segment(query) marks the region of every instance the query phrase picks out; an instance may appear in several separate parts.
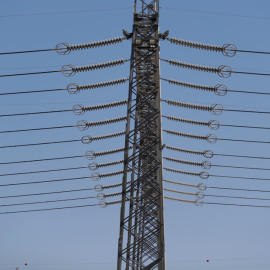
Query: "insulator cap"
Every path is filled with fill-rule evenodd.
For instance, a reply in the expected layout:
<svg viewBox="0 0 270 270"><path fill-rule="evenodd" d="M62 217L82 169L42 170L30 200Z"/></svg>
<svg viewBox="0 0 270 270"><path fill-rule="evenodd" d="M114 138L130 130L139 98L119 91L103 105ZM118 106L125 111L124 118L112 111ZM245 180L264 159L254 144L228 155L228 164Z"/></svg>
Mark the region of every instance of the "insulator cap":
<svg viewBox="0 0 270 270"><path fill-rule="evenodd" d="M209 177L209 173L207 172L203 171L199 173L199 177L202 179L208 179Z"/></svg>
<svg viewBox="0 0 270 270"><path fill-rule="evenodd" d="M91 176L92 180L95 181L99 181L101 177L99 172L94 172L96 173L92 173Z"/></svg>
<svg viewBox="0 0 270 270"><path fill-rule="evenodd" d="M96 157L95 152L91 150L92 151L88 151L85 153L85 157L89 160L94 160Z"/></svg>
<svg viewBox="0 0 270 270"><path fill-rule="evenodd" d="M206 150L203 152L203 156L206 158L211 158L215 155L214 154L211 150Z"/></svg>
<svg viewBox="0 0 270 270"><path fill-rule="evenodd" d="M105 199L105 194L103 193L98 193L97 195L97 199L101 201L104 201Z"/></svg>
<svg viewBox="0 0 270 270"><path fill-rule="evenodd" d="M197 186L198 189L202 191L206 190L207 188L207 186L203 183L199 183Z"/></svg>
<svg viewBox="0 0 270 270"><path fill-rule="evenodd" d="M80 92L79 85L76 83L71 83L67 85L67 91L71 94L76 94Z"/></svg>
<svg viewBox="0 0 270 270"><path fill-rule="evenodd" d="M94 162L95 163L90 163L88 166L89 169L92 170L97 170L98 168L98 164Z"/></svg>
<svg viewBox="0 0 270 270"><path fill-rule="evenodd" d="M224 44L222 48L223 49L222 51L223 55L230 57L232 57L236 55L237 49L236 45L232 44Z"/></svg>
<svg viewBox="0 0 270 270"><path fill-rule="evenodd" d="M104 189L103 185L99 184L100 185L97 185L94 187L96 192L102 192Z"/></svg>
<svg viewBox="0 0 270 270"><path fill-rule="evenodd" d="M227 93L227 87L225 85L219 84L215 86L215 94L219 96L225 96Z"/></svg>
<svg viewBox="0 0 270 270"><path fill-rule="evenodd" d="M90 144L93 140L93 139L90 135L86 135L82 137L81 140L83 144Z"/></svg>
<svg viewBox="0 0 270 270"><path fill-rule="evenodd" d="M70 53L70 51L68 47L69 47L69 44L67 43L60 43L56 45L56 50L59 55L66 55Z"/></svg>
<svg viewBox="0 0 270 270"><path fill-rule="evenodd" d="M220 77L227 78L231 76L232 71L231 67L224 65L220 65L222 66L219 66L218 70L218 74Z"/></svg>
<svg viewBox="0 0 270 270"><path fill-rule="evenodd" d="M212 134L209 134L205 137L207 137L207 141L208 143L212 143L213 144L217 142L217 138L216 135Z"/></svg>
<svg viewBox="0 0 270 270"><path fill-rule="evenodd" d="M211 168L211 162L209 161L203 161L202 164L202 168L208 170Z"/></svg>

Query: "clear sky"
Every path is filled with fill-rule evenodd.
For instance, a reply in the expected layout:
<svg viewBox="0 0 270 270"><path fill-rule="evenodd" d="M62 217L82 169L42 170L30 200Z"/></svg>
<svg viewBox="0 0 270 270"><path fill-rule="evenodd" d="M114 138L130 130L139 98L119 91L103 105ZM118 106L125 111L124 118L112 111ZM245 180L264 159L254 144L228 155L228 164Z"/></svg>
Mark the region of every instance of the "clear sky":
<svg viewBox="0 0 270 270"><path fill-rule="evenodd" d="M120 204L103 209L96 207L0 215L0 270L13 270L17 267L24 270L116 270L117 244L119 226ZM269 209L213 205L197 206L165 200L166 257L168 270L181 269L248 269L265 270L270 268ZM118 0L114 1L58 0L37 1L31 0L0 0L0 52L55 48L57 43L78 44L122 36L122 28L131 31L133 18L132 9L133 1ZM210 0L160 1L160 31L170 30L170 36L203 43L218 45L232 43L242 50L270 51L269 22L270 1L264 0L230 0L224 1ZM94 105L127 99L128 87L124 85L84 91L76 95L61 91L19 95L2 95L0 99L0 115L53 110L70 110L75 104ZM72 64L77 66L130 58L130 40L121 44L100 48L75 52L63 57L54 52L0 56L0 75L30 72L60 70L63 65ZM96 71L80 73L67 78L60 73L0 78L0 93L65 88L69 83L88 84L129 77L129 63L122 66ZM236 71L270 73L269 55L239 53L233 58L224 57L221 53L201 51L185 48L161 40L161 58L177 60L202 65L212 66L229 65ZM222 104L225 109L270 111L270 96L233 93L220 97L212 93L170 85L162 81L162 98L206 105ZM95 141L88 145L77 142L1 149L0 163L81 155L90 150L98 152L124 147L124 137L115 139ZM223 84L233 90L269 92L269 77L235 74L226 80L215 74L180 69L163 62L161 66L161 77L187 82L212 86ZM87 113L81 116L74 115L70 112L50 114L9 117L0 117L1 131L74 125L80 120L97 121L126 115L126 107L112 109ZM98 136L123 131L125 127L124 123L95 127L82 132L74 128L0 134L0 147L5 146L79 139L85 135ZM211 187L270 190L270 183L266 181L211 177L206 181L196 177L164 172L164 178L191 184L205 183L209 188L205 191L206 195L238 196L270 199L269 193L211 189ZM215 144L173 136L163 133L164 144L199 151L210 150L218 154L225 154L270 157L268 144L219 141ZM214 119L219 120L221 124L270 127L268 114L225 112L219 117L206 112L182 109L163 104L162 109L163 114L195 120L208 121ZM0 199L0 212L95 204L98 200L94 199L9 207L1 205L96 196L95 190L72 193ZM25 194L92 188L97 184L121 183L121 175L97 182L87 179L49 183L0 187L0 197ZM163 128L193 134L204 135L212 133L222 138L269 141L269 130L226 127L213 131L206 127L192 126L163 119ZM89 159L77 158L16 164L1 165L1 174L8 174L89 166ZM91 171L85 168L75 170L7 176L0 176L0 185L16 183L91 176ZM269 160L215 156L210 162L215 165L269 168ZM265 170L233 169L213 166L209 174L270 179L270 172ZM206 197L204 202L215 202L260 205L270 205L268 201ZM204 161L204 157L165 150L164 156L199 162ZM176 169L199 172L204 169L165 161L164 166ZM102 163L123 159L122 153L97 158L95 162ZM197 188L184 188L166 183L165 187L190 192L197 192ZM122 164L98 170L103 173L121 170ZM194 197L169 193L164 193L168 196L190 200ZM121 189L113 189L103 193L114 193Z"/></svg>

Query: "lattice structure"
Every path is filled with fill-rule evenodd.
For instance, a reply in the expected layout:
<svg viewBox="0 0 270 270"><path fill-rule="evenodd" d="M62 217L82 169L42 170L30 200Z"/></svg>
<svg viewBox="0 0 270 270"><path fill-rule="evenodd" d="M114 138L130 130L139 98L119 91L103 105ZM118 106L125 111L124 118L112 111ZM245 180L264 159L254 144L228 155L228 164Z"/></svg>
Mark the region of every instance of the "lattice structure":
<svg viewBox="0 0 270 270"><path fill-rule="evenodd" d="M126 136L125 143L124 170L119 242L118 245L118 262L117 269L147 270L154 269L165 270L164 229L163 202L162 167L162 147L161 124L160 95L159 54L159 38L163 36L159 32L159 0L145 0L137 1L135 0L133 33L129 34L124 30L125 37L132 37L131 68L129 90ZM133 146L133 150L129 151L129 145ZM131 175L126 174L131 169Z"/></svg>

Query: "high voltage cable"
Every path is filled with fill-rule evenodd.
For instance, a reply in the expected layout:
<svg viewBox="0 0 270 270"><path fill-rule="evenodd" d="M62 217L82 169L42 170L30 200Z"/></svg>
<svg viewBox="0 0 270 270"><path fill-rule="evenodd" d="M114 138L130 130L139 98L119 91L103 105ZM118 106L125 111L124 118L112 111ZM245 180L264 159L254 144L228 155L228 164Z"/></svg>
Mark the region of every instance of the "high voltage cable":
<svg viewBox="0 0 270 270"><path fill-rule="evenodd" d="M83 197L79 198L63 199L47 201L32 202L24 203L22 203L7 204L1 205L0 203L0 207L6 207L15 206L30 205L34 204L51 203L59 202L72 201L81 200L90 199L98 198L95 196L93 197Z"/></svg>
<svg viewBox="0 0 270 270"><path fill-rule="evenodd" d="M61 89L55 89L39 90L28 91L16 92L4 93L0 93L0 95L9 95L24 94L35 93L50 92L58 91L67 90L67 88L63 88Z"/></svg>
<svg viewBox="0 0 270 270"><path fill-rule="evenodd" d="M28 210L24 210L9 212L0 212L0 214L13 214L18 213L35 212L45 211L58 210L66 209L81 208L86 207L97 206L101 204L90 204L92 205L88 205L72 206L62 207L52 208L42 209Z"/></svg>
<svg viewBox="0 0 270 270"><path fill-rule="evenodd" d="M196 201L186 200L164 196L165 199L181 202L194 204L200 206L204 204L216 205L233 206L251 207L258 208L270 208L270 206L260 205L252 205L240 204L226 203L210 202Z"/></svg>
<svg viewBox="0 0 270 270"><path fill-rule="evenodd" d="M253 200L257 200L268 201L270 200L269 198L256 198L248 197L234 196L218 195L205 194L204 197L210 197L225 198L241 199Z"/></svg>
<svg viewBox="0 0 270 270"><path fill-rule="evenodd" d="M76 192L85 191L94 190L94 188L87 188L85 189L68 190L62 191L58 191L42 193L27 194L15 195L1 196L0 199L20 197L38 196L43 195L47 195L56 194L65 193Z"/></svg>
<svg viewBox="0 0 270 270"><path fill-rule="evenodd" d="M80 155L78 156L73 156L63 157L47 158L43 159L29 160L16 161L8 162L4 162L0 163L0 165L4 165L17 164L24 163L41 162L46 161L59 160L66 159L81 158L86 156L84 155Z"/></svg>
<svg viewBox="0 0 270 270"><path fill-rule="evenodd" d="M20 76L33 75L44 74L48 74L53 73L62 72L62 70L58 70L56 71L52 71L36 72L26 73L14 74L0 75L0 77L9 77Z"/></svg>
<svg viewBox="0 0 270 270"><path fill-rule="evenodd" d="M252 156L242 155L238 155L222 154L218 154L214 153L214 155L219 156L224 156L233 157L246 158L261 159L270 159L270 157L266 157Z"/></svg>
<svg viewBox="0 0 270 270"><path fill-rule="evenodd" d="M59 110L57 111L50 111L36 112L24 113L12 114L4 115L0 115L0 117L6 117L19 116L34 115L44 114L57 113L69 112L73 110Z"/></svg>
<svg viewBox="0 0 270 270"><path fill-rule="evenodd" d="M14 130L0 131L0 135L2 133L6 133L21 132L35 131L46 130L57 129L66 128L77 127L77 125L72 125L74 126L66 126L52 127L36 128L28 129L18 130Z"/></svg>
<svg viewBox="0 0 270 270"><path fill-rule="evenodd" d="M30 53L41 52L54 51L58 49L55 48L53 49L46 49L32 50L24 51L8 52L0 53L0 55L6 55L19 54Z"/></svg>
<svg viewBox="0 0 270 270"><path fill-rule="evenodd" d="M79 169L88 168L87 165L85 168L85 166L83 167L68 168L58 169L54 169L42 171L38 171L26 172L15 173L5 174L0 174L0 177L7 176L21 175L30 174L42 173L53 172L62 171L75 170Z"/></svg>
<svg viewBox="0 0 270 270"><path fill-rule="evenodd" d="M229 168L233 168L246 169L261 170L270 170L270 168L261 168L247 167L235 166L219 165L211 164L212 167L218 167Z"/></svg>
<svg viewBox="0 0 270 270"><path fill-rule="evenodd" d="M47 180L39 181L24 182L14 183L4 184L0 184L0 187L12 186L23 185L35 184L50 183L55 182L70 181L86 179L90 179L90 176L85 176L83 177L70 178L62 179Z"/></svg>

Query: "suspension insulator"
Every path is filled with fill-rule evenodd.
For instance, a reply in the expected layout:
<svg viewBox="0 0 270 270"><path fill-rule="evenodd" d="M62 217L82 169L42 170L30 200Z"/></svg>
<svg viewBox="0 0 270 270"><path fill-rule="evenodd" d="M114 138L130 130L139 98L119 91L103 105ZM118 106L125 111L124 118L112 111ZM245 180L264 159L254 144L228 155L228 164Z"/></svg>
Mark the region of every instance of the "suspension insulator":
<svg viewBox="0 0 270 270"><path fill-rule="evenodd" d="M70 53L72 51L79 50L90 49L98 47L120 43L124 40L126 40L126 38L122 37L115 37L117 38L108 39L101 41L93 42L84 44L80 44L70 45L67 43L61 43L57 44L56 49L57 53L61 55L66 55Z"/></svg>
<svg viewBox="0 0 270 270"><path fill-rule="evenodd" d="M195 193L180 191L179 191L171 189L164 188L165 191L176 193L180 194L193 196L197 196L197 194Z"/></svg>
<svg viewBox="0 0 270 270"><path fill-rule="evenodd" d="M124 163L124 160L119 160L121 161L117 161L106 163L101 164L91 163L92 164L96 164L96 168L108 167L109 166L118 165Z"/></svg>
<svg viewBox="0 0 270 270"><path fill-rule="evenodd" d="M196 189L197 185L190 184L178 182L174 181L168 180L163 179L164 182L167 182L173 184L182 185L180 186L194 187L195 187Z"/></svg>
<svg viewBox="0 0 270 270"><path fill-rule="evenodd" d="M118 184L111 185L103 186L104 189L109 189L118 187L122 186L122 183L120 183Z"/></svg>
<svg viewBox="0 0 270 270"><path fill-rule="evenodd" d="M73 113L76 115L81 115L88 111L92 111L99 110L116 107L122 106L127 104L128 101L127 100L124 100L120 101L104 104L92 106L85 106L78 104L80 105L74 105L73 108Z"/></svg>
<svg viewBox="0 0 270 270"><path fill-rule="evenodd" d="M196 89L206 91L215 92L216 90L216 88L214 87L201 85L189 83L175 80L169 79L161 79L165 81L166 81L171 84L182 86L184 87Z"/></svg>
<svg viewBox="0 0 270 270"><path fill-rule="evenodd" d="M105 125L113 123L117 123L122 121L126 121L127 117L125 116L122 117L106 120L94 122L88 122L85 120L78 121L77 126L77 128L81 131L88 129L90 127L98 126L103 125Z"/></svg>
<svg viewBox="0 0 270 270"><path fill-rule="evenodd" d="M177 136L189 138L201 140L207 140L207 136L196 135L192 134L183 133L170 130L162 130L165 132L169 134L175 135Z"/></svg>
<svg viewBox="0 0 270 270"><path fill-rule="evenodd" d="M184 174L187 175L200 176L200 173L190 172L179 170L174 169L170 168L164 168L164 170L176 173Z"/></svg>
<svg viewBox="0 0 270 270"><path fill-rule="evenodd" d="M124 173L124 171L118 171L114 172L103 174L100 175L101 178L106 178L107 177L119 175Z"/></svg>
<svg viewBox="0 0 270 270"><path fill-rule="evenodd" d="M89 71L106 68L120 65L124 64L124 63L129 61L130 60L118 59L120 60L116 60L103 63L90 65L84 66L76 67L72 65L66 65L62 67L62 74L66 77L72 76L76 74L78 72L82 72Z"/></svg>
<svg viewBox="0 0 270 270"><path fill-rule="evenodd" d="M199 49L204 50L216 52L221 52L223 51L223 47L219 46L211 45L195 42L185 40L181 39L178 39L173 37L171 38L165 38L173 44L175 44L191 48Z"/></svg>
<svg viewBox="0 0 270 270"><path fill-rule="evenodd" d="M175 198L171 197L165 196L163 197L166 199L175 201L187 203L196 204L196 201L187 200Z"/></svg>
<svg viewBox="0 0 270 270"><path fill-rule="evenodd" d="M71 94L76 94L80 92L82 90L88 90L98 88L107 87L115 85L122 84L129 80L130 79L124 78L120 79L105 82L92 84L84 85L80 85L76 83L72 83L67 86L67 91Z"/></svg>
<svg viewBox="0 0 270 270"><path fill-rule="evenodd" d="M193 64L187 63L181 61L171 60L173 59L169 60L159 59L166 62L170 64L170 65L177 66L183 68L194 70L206 72L212 73L216 73L219 74L220 70L221 67L218 68L205 66Z"/></svg>
<svg viewBox="0 0 270 270"><path fill-rule="evenodd" d="M203 165L203 163L199 162L195 162L183 160L166 157L163 157L164 159L169 161L172 162L180 163L188 165L197 166L202 167Z"/></svg>
<svg viewBox="0 0 270 270"><path fill-rule="evenodd" d="M112 150L107 151L95 153L94 151L94 156L96 157L101 156L108 155L120 152L122 152L126 149L124 148L121 148ZM131 146L128 148L130 149L133 147Z"/></svg>
<svg viewBox="0 0 270 270"><path fill-rule="evenodd" d="M198 151L197 151L186 149L179 148L165 145L166 148L172 150L180 152L189 153L189 154L202 155L207 158L212 158L214 154L213 153L212 151L208 150L202 151L204 152Z"/></svg>
<svg viewBox="0 0 270 270"><path fill-rule="evenodd" d="M233 44L224 44L223 46L219 46L206 44L196 42L188 41L182 39L178 39L173 37L171 38L165 38L173 44L175 44L187 47L192 48L210 51L217 52L223 52L221 53L225 56L232 57L236 55L237 47Z"/></svg>
<svg viewBox="0 0 270 270"><path fill-rule="evenodd" d="M176 101L170 100L161 100L164 102L168 104L169 105L176 106L184 108L198 110L207 111L211 111L212 109L212 107L210 106L200 105L188 103Z"/></svg>
<svg viewBox="0 0 270 270"><path fill-rule="evenodd" d="M105 195L106 199L108 197L114 197L122 195L122 192L116 192L118 193L107 194Z"/></svg>
<svg viewBox="0 0 270 270"><path fill-rule="evenodd" d="M93 137L92 139L96 141L97 140L101 140L106 139L113 138L117 137L122 136L125 134L125 131L121 132L120 132L112 134L101 136Z"/></svg>

